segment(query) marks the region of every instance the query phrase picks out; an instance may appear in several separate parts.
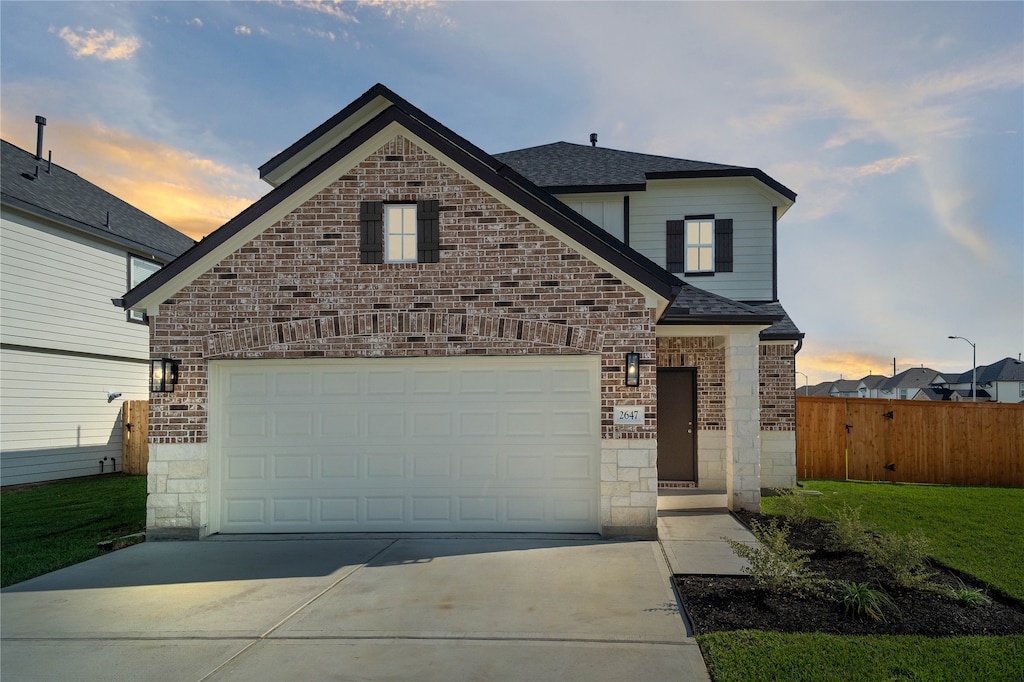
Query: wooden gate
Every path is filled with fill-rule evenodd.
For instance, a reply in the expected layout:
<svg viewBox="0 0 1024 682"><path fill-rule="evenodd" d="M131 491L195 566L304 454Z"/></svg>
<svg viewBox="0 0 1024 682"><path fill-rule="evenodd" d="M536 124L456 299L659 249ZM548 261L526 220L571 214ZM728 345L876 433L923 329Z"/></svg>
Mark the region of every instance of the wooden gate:
<svg viewBox="0 0 1024 682"><path fill-rule="evenodd" d="M122 409L123 438L122 445L123 471L128 474L143 475L148 474L148 461L149 457L148 442L148 428L149 402L144 400L124 401Z"/></svg>

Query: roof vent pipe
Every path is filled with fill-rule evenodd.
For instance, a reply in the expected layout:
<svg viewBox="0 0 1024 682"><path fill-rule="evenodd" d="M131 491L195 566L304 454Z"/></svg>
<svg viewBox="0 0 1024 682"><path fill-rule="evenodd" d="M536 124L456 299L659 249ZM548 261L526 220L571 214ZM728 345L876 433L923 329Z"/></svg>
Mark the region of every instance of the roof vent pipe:
<svg viewBox="0 0 1024 682"><path fill-rule="evenodd" d="M34 117L37 125L37 138L36 153L35 157L37 161L42 161L43 141L43 129L46 124L46 118L38 115Z"/></svg>
<svg viewBox="0 0 1024 682"><path fill-rule="evenodd" d="M590 142L592 146L592 147L596 147L598 137L597 133L591 133L590 136ZM45 121L44 119L44 123L45 125Z"/></svg>

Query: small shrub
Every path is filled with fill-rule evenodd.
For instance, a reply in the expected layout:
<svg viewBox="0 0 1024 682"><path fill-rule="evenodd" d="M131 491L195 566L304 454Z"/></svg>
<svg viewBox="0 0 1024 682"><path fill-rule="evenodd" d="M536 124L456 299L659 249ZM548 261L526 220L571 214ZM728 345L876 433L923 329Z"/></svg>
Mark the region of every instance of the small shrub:
<svg viewBox="0 0 1024 682"><path fill-rule="evenodd" d="M852 508L844 502L843 508L836 513L832 528L826 546L829 551L838 552L863 551L868 542L868 530L861 518L860 513L861 507Z"/></svg>
<svg viewBox="0 0 1024 682"><path fill-rule="evenodd" d="M838 594L846 615L861 618L869 618L876 621L887 622L887 614L892 611L898 611L896 604L884 591L872 587L867 583L859 583L846 581L835 583Z"/></svg>
<svg viewBox="0 0 1024 682"><path fill-rule="evenodd" d="M806 568L811 551L795 549L788 544L789 527L785 524L773 524L765 525L755 521L750 527L758 544L753 547L738 541L725 538L735 553L749 564L747 571L757 585L770 591L777 592L787 589L799 593L821 594L824 578Z"/></svg>
<svg viewBox="0 0 1024 682"><path fill-rule="evenodd" d="M777 512L795 526L801 526L810 518L809 497L793 488L776 488L772 490L776 495L774 506Z"/></svg>
<svg viewBox="0 0 1024 682"><path fill-rule="evenodd" d="M930 574L927 570L928 541L919 531L907 534L890 532L878 536L875 541L867 545L866 552L869 560L877 566L889 572L897 584L905 588L924 589Z"/></svg>
<svg viewBox="0 0 1024 682"><path fill-rule="evenodd" d="M959 587L955 588L947 588L946 594L956 600L965 605L974 608L991 605L992 601L981 589L967 586L963 581L958 578Z"/></svg>

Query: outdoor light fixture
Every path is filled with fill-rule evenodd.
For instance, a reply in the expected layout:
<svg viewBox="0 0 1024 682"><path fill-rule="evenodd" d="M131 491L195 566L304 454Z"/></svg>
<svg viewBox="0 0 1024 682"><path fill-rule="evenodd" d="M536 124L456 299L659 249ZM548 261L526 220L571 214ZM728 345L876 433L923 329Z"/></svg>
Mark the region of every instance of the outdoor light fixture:
<svg viewBox="0 0 1024 682"><path fill-rule="evenodd" d="M172 392L178 381L179 365L179 361L167 358L155 359L151 361L150 388L151 392Z"/></svg>
<svg viewBox="0 0 1024 682"><path fill-rule="evenodd" d="M631 352L626 354L625 386L636 387L640 386L639 377L639 353Z"/></svg>

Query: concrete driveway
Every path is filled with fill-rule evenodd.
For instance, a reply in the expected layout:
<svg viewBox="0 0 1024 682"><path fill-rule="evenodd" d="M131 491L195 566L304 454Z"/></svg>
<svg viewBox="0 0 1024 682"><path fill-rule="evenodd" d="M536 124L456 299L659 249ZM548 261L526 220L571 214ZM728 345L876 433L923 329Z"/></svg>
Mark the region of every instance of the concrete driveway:
<svg viewBox="0 0 1024 682"><path fill-rule="evenodd" d="M307 537L268 538L239 537L192 542L145 543L7 588L0 595L0 677L10 680L705 680L709 679L696 643L686 632L671 585L666 557L658 542L608 542L586 537Z"/></svg>

